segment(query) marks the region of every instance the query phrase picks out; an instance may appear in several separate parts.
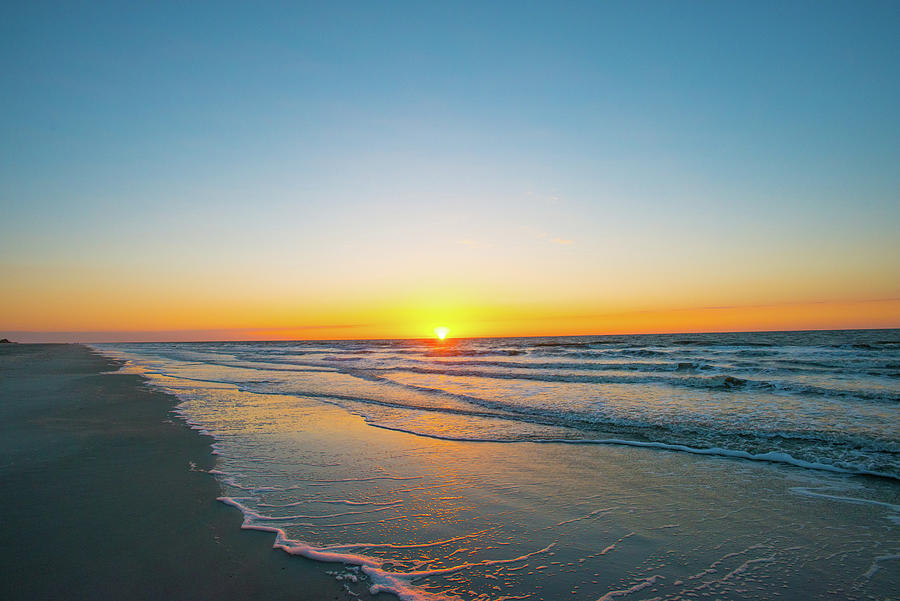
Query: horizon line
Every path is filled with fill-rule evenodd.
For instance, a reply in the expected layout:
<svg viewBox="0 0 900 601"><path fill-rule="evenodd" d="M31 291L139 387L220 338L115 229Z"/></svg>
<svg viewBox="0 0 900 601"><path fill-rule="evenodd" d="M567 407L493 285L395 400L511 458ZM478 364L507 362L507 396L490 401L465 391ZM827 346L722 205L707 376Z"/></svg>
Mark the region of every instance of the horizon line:
<svg viewBox="0 0 900 601"><path fill-rule="evenodd" d="M523 336L471 336L449 337L445 340L517 339L538 338L577 338L582 337L665 336L719 334L759 334L833 332L867 332L900 330L900 326L895 327L865 328L816 328L773 330L768 329L754 330L717 330L662 332L607 333L529 335ZM14 344L120 344L217 343L237 342L243 343L282 342L356 342L379 341L434 341L434 337L421 336L417 337L300 339L227 339L163 340L132 340L110 341L82 340L66 342L19 342L7 339ZM8 331L12 334L76 334L89 331ZM132 332L133 331L108 331L95 331L113 334L119 332ZM257 328L238 328L237 331L252 330ZM190 332L194 330L173 330L172 332ZM159 331L149 330L145 331L134 331L150 333Z"/></svg>

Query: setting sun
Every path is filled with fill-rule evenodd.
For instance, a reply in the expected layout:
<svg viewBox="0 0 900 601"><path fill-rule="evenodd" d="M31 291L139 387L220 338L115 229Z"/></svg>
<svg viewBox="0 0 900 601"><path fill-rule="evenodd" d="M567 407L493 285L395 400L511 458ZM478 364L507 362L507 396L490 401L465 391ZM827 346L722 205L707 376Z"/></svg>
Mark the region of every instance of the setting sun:
<svg viewBox="0 0 900 601"><path fill-rule="evenodd" d="M200 3L148 2L112 11L99 1L10 2L1 27L0 164L0 337L0 434L0 494L0 558L13 561L0 600L218 597L419 601L670 599L900 599L900 447L900 168L900 0L737 2L483 2L217 2L214 13ZM46 527L50 516L69 555L52 556L23 536ZM224 586L240 566L239 596ZM137 529L142 544L120 551Z"/></svg>

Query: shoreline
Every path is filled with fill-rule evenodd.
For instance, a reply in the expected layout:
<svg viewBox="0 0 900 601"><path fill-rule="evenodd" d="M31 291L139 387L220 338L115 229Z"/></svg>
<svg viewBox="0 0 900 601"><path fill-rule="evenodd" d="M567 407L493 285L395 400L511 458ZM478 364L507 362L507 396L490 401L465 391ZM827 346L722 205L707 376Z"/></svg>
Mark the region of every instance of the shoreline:
<svg viewBox="0 0 900 601"><path fill-rule="evenodd" d="M354 410L301 395L243 391L234 384L181 378L134 363L134 369L120 369L127 355L107 355L79 345L22 345L14 351L0 350L0 498L6 513L0 533L7 570L0 585L0 597L12 599L373 599L593 599L634 594L647 587L659 598L694 596L739 600L802 592L805 598L875 599L896 587L890 550L896 547L897 489L891 482L770 463L622 445L573 445L454 441L375 426ZM861 547L834 554L851 536Z"/></svg>
<svg viewBox="0 0 900 601"><path fill-rule="evenodd" d="M336 599L349 598L337 582L317 564L288 556L272 548L271 535L241 530L241 513L217 501L222 489L210 471L216 464L210 445L214 438L193 430L173 412L178 399L148 386L141 375L112 373L122 365L84 346L67 344L39 344L31 345L4 345L0 351L0 478L0 505L5 509L0 537L4 567L0 596L6 599L86 598L101 599Z"/></svg>
<svg viewBox="0 0 900 601"><path fill-rule="evenodd" d="M876 599L895 588L889 550L896 546L898 491L892 481L796 467L778 462L737 460L727 456L671 452L657 447L585 444L522 444L431 436L369 423L365 411L312 394L246 389L229 380L242 378L236 373L205 373L202 369L243 369L162 357L162 366L122 351L111 356L126 359L153 384L185 400L178 408L189 422L215 435L223 501L244 513L244 528L268 532L286 554L320 560L356 594L378 589L404 599L460 598L477 600L517 598L551 601L562 598L590 600L642 590L647 582L656 598L679 599L687 597L738 599L770 598L788 592L810 598ZM859 546L835 553L849 540Z"/></svg>

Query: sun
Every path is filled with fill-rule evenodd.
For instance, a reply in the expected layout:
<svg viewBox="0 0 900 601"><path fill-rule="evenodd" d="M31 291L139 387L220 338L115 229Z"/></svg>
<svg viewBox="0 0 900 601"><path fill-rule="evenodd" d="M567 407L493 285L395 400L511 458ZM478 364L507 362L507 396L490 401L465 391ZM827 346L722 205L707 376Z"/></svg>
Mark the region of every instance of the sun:
<svg viewBox="0 0 900 601"><path fill-rule="evenodd" d="M444 326L439 326L434 329L434 333L438 339L443 340L447 337L450 332L450 329Z"/></svg>

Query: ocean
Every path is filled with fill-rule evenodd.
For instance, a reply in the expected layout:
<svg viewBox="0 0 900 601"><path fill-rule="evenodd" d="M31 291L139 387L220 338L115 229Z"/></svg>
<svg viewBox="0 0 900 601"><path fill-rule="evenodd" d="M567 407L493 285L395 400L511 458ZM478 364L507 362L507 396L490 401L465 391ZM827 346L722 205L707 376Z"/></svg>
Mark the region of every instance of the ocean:
<svg viewBox="0 0 900 601"><path fill-rule="evenodd" d="M388 592L402 599L589 599L793 598L880 598L897 594L900 514L900 330L839 331L424 340L101 344L93 348L121 360L182 401L177 410L191 426L213 436L223 501L243 511L246 527L272 531L279 549L329 564L348 595Z"/></svg>

